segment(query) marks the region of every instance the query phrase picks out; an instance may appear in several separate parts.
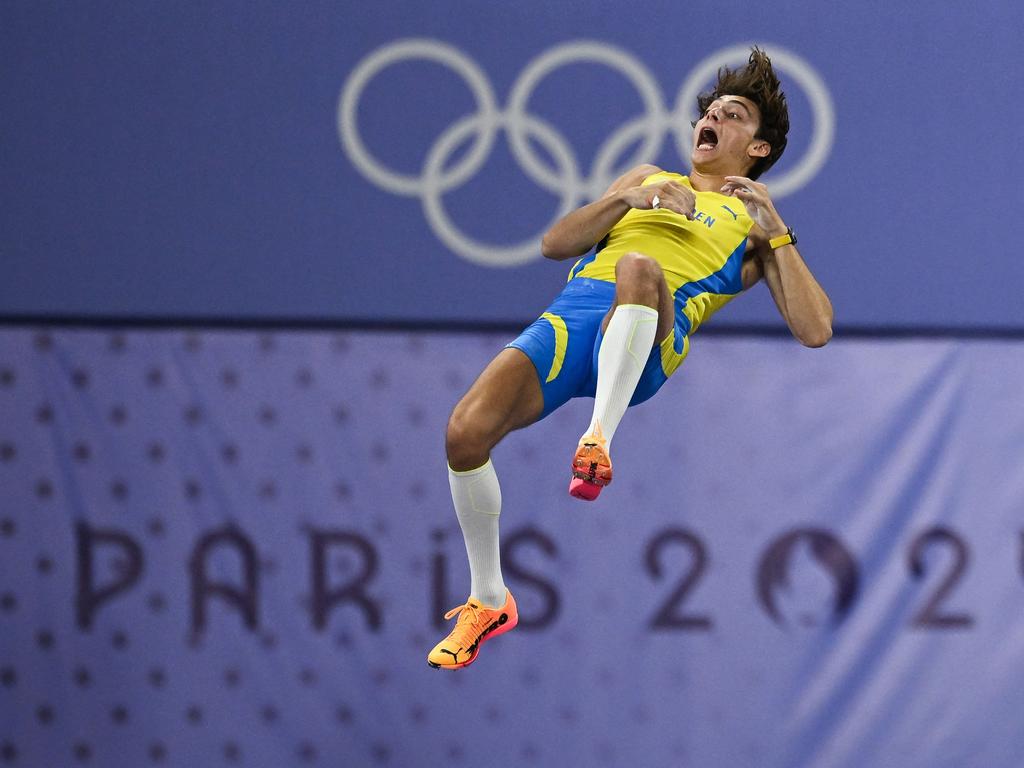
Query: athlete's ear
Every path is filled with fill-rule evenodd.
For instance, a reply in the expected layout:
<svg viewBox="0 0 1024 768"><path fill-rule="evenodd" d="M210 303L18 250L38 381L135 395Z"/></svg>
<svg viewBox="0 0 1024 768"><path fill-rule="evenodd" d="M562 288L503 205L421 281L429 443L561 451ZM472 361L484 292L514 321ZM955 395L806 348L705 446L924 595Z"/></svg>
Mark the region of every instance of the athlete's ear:
<svg viewBox="0 0 1024 768"><path fill-rule="evenodd" d="M771 146L767 141L754 139L748 147L748 156L753 157L767 157L771 151Z"/></svg>

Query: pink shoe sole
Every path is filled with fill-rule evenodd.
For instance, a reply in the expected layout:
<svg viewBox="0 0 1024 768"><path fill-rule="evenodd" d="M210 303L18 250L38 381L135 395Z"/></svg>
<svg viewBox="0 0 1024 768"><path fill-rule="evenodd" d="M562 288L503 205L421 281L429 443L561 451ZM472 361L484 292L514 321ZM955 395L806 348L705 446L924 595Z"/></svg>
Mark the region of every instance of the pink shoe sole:
<svg viewBox="0 0 1024 768"><path fill-rule="evenodd" d="M573 477L570 482L569 489L570 495L576 498L587 501L592 501L596 499L600 493L603 486L601 486L578 477Z"/></svg>

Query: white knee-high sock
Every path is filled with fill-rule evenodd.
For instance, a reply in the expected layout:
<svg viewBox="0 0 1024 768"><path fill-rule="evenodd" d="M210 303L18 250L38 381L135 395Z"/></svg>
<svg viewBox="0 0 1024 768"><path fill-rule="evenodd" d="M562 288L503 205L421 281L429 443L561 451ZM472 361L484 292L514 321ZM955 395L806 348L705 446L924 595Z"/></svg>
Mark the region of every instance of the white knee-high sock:
<svg viewBox="0 0 1024 768"><path fill-rule="evenodd" d="M610 448L611 440L634 393L653 346L657 331L658 311L645 305L624 304L616 307L604 335L598 357L598 375L592 421L584 436L592 434L599 430Z"/></svg>
<svg viewBox="0 0 1024 768"><path fill-rule="evenodd" d="M506 589L501 574L498 523L501 505L501 495L498 480L492 463L489 458L487 463L477 469L458 472L449 468L449 481L455 509L464 537L471 573L471 595L486 605L496 607L504 606Z"/></svg>

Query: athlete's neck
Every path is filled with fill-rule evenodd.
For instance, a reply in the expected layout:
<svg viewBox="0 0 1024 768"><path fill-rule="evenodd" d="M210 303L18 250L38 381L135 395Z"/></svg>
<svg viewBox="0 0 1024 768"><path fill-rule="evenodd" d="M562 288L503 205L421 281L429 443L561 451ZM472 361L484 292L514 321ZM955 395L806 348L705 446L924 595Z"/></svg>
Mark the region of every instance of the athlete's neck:
<svg viewBox="0 0 1024 768"><path fill-rule="evenodd" d="M706 192L720 192L725 183L725 176L716 174L703 172L693 169L689 175L689 179L692 187L697 191ZM742 175L740 174L729 174L732 175Z"/></svg>

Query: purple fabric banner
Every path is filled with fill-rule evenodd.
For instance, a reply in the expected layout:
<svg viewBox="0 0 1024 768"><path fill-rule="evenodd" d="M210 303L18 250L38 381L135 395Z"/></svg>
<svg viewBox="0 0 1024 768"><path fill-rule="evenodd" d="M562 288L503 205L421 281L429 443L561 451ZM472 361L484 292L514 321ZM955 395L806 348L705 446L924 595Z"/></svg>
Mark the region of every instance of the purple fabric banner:
<svg viewBox="0 0 1024 768"><path fill-rule="evenodd" d="M446 631L441 613L465 599L469 574L444 472L443 431L449 409L506 338L487 335L40 330L0 331L0 759L13 765L599 765L1017 767L1024 759L1019 713L1024 705L1024 520L1021 516L1024 346L1009 342L836 340L821 351L783 340L697 338L685 365L654 400L629 411L615 440L616 482L591 506L568 498L566 468L591 402L575 401L545 421L510 437L493 456L503 489L504 576L520 602L522 626L488 645L473 667L454 674L431 670L424 655Z"/></svg>

